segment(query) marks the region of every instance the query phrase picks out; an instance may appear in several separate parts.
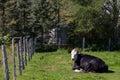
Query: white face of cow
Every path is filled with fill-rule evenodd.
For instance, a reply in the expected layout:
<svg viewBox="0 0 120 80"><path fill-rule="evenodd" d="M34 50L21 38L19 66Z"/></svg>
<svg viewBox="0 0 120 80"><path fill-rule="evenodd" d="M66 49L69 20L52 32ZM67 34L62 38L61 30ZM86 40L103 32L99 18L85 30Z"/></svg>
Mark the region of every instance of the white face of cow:
<svg viewBox="0 0 120 80"><path fill-rule="evenodd" d="M75 49L74 48L71 52L71 60L76 60L77 58L78 51Z"/></svg>

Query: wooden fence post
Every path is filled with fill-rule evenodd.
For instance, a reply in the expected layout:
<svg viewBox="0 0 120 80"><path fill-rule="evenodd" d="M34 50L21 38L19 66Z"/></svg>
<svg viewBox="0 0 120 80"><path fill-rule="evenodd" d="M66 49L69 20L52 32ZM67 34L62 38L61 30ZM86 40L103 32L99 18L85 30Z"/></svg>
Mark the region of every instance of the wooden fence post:
<svg viewBox="0 0 120 80"><path fill-rule="evenodd" d="M16 67L15 60L15 56L14 43L14 38L12 38L12 58L13 70L13 80L16 80Z"/></svg>
<svg viewBox="0 0 120 80"><path fill-rule="evenodd" d="M29 62L28 55L29 57L28 52L28 40L27 35L25 40L26 42L26 51L27 59Z"/></svg>
<svg viewBox="0 0 120 80"><path fill-rule="evenodd" d="M2 51L3 59L4 70L5 80L9 80L9 72L7 59L6 51L6 47L3 43L2 47Z"/></svg>
<svg viewBox="0 0 120 80"><path fill-rule="evenodd" d="M26 48L26 37L24 37L23 40L24 52L24 62L26 66L27 64L27 55L26 51L27 53Z"/></svg>
<svg viewBox="0 0 120 80"><path fill-rule="evenodd" d="M33 37L31 41L32 41L31 44L32 42L31 47L32 57L34 54L34 39Z"/></svg>
<svg viewBox="0 0 120 80"><path fill-rule="evenodd" d="M32 58L32 38L30 38L29 43L29 49L30 57L30 61Z"/></svg>
<svg viewBox="0 0 120 80"><path fill-rule="evenodd" d="M28 61L30 61L30 39L27 39L27 45L28 57Z"/></svg>
<svg viewBox="0 0 120 80"><path fill-rule="evenodd" d="M20 52L21 62L21 66L23 70L24 68L24 60L23 55L22 42L22 37L20 37L19 44L20 48L19 46Z"/></svg>
<svg viewBox="0 0 120 80"><path fill-rule="evenodd" d="M61 45L61 38L59 38L58 45L58 49L60 49Z"/></svg>
<svg viewBox="0 0 120 80"><path fill-rule="evenodd" d="M19 44L21 43L17 43L17 49L18 61L18 69L19 75L22 75L21 62L20 51L19 46L20 48Z"/></svg>
<svg viewBox="0 0 120 80"><path fill-rule="evenodd" d="M84 51L85 47L85 37L83 37L82 42L82 48Z"/></svg>

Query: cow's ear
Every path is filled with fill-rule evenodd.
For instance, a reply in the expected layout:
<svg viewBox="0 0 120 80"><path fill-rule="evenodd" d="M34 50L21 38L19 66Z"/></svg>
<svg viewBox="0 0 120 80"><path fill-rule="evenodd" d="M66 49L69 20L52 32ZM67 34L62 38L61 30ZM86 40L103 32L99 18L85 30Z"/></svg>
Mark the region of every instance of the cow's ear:
<svg viewBox="0 0 120 80"><path fill-rule="evenodd" d="M81 54L81 51L77 51L77 54Z"/></svg>

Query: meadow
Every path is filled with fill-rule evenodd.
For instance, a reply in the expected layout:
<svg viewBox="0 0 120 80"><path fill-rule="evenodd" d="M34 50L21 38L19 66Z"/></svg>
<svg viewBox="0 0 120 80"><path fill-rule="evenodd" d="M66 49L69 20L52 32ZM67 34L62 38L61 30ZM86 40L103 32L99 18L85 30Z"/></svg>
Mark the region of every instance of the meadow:
<svg viewBox="0 0 120 80"><path fill-rule="evenodd" d="M107 52L108 51L100 52L91 52L93 51L86 52L82 52L84 53L92 55L99 57L105 61L109 66L109 70L114 71L110 73L76 73L73 71L72 70L73 62L71 60L70 55L66 50L62 50L63 49L53 52L36 53L35 53L32 59L28 64L23 72L22 76L19 76L17 73L17 80L120 80L120 53L119 51ZM2 68L3 68L2 64L0 64L1 65L0 68L0 80L4 80L4 76ZM12 74L10 71L10 77L12 80ZM9 63L10 65L11 66L11 63ZM11 67L9 68L11 69Z"/></svg>

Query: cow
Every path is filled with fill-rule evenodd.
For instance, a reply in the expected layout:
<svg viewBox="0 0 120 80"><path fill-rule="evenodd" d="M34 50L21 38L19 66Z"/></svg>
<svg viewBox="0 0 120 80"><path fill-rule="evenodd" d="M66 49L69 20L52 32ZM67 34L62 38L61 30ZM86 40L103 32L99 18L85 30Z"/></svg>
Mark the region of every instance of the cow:
<svg viewBox="0 0 120 80"><path fill-rule="evenodd" d="M85 54L80 53L78 50L74 49L71 51L71 59L74 63L73 68L72 66L72 70L74 70L76 72L85 72L85 73L90 72L94 72L101 73L109 71L108 70L108 65L101 59L97 57L91 55Z"/></svg>

